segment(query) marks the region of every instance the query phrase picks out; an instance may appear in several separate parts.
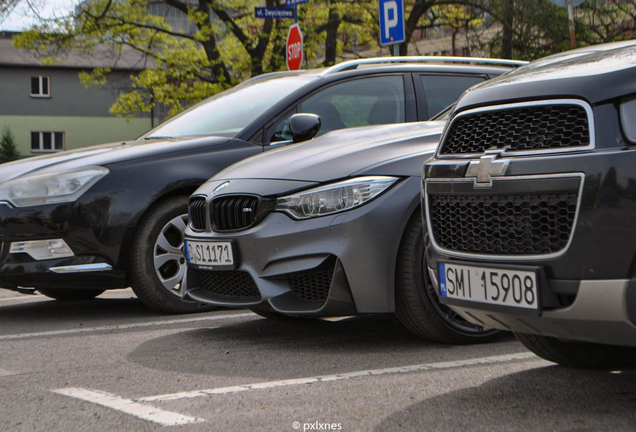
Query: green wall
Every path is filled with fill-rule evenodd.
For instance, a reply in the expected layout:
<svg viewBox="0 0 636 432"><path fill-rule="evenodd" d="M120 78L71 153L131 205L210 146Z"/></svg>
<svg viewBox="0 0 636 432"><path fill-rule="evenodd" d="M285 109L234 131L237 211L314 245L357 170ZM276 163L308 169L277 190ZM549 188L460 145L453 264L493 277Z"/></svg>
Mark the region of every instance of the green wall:
<svg viewBox="0 0 636 432"><path fill-rule="evenodd" d="M151 118L134 118L129 121L125 119L114 117L76 117L54 116L11 116L0 116L0 129L7 126L11 129L16 139L16 144L21 155L25 156L32 155L31 148L31 131L54 132L65 132L66 146L67 150L98 144L135 139L151 128ZM159 123L155 120L155 125Z"/></svg>

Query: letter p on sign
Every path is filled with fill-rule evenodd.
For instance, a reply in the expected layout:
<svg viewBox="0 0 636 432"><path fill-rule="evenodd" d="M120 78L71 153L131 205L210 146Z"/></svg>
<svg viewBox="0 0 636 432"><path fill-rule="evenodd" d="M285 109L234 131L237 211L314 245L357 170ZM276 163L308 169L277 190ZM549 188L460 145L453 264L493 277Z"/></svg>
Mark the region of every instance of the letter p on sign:
<svg viewBox="0 0 636 432"><path fill-rule="evenodd" d="M404 42L405 38L404 13L404 9L403 0L379 0L379 12L381 45L387 45Z"/></svg>

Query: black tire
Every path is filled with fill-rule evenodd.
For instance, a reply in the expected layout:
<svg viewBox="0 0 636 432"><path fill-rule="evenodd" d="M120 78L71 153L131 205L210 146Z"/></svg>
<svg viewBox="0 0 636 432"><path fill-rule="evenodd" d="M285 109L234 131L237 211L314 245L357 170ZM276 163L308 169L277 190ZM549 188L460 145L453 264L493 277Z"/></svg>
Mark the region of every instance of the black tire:
<svg viewBox="0 0 636 432"><path fill-rule="evenodd" d="M579 368L615 368L636 366L636 348L583 342L561 340L557 338L519 333L515 333L517 337L525 347L543 359L565 366Z"/></svg>
<svg viewBox="0 0 636 432"><path fill-rule="evenodd" d="M154 258L156 244L166 225L175 218L182 217L187 214L188 196L176 196L162 200L151 207L146 213L138 225L135 233L131 250L129 270L129 278L131 282L131 287L139 299L147 306L160 313L181 314L208 311L216 308L213 306L203 306L199 303L182 300L175 292L171 292L164 285L160 279L154 264ZM179 265L184 265L184 261L180 261Z"/></svg>
<svg viewBox="0 0 636 432"><path fill-rule="evenodd" d="M58 288L53 289L37 289L37 291L47 297L62 301L84 301L93 299L103 293L106 290L92 289L78 289Z"/></svg>
<svg viewBox="0 0 636 432"><path fill-rule="evenodd" d="M469 344L489 342L498 337L501 332L495 329L486 328L470 323L439 302L437 295L429 277L425 259L424 232L420 212L416 211L410 220L403 235L396 265L396 315L400 322L412 333L424 339L432 341L453 344Z"/></svg>

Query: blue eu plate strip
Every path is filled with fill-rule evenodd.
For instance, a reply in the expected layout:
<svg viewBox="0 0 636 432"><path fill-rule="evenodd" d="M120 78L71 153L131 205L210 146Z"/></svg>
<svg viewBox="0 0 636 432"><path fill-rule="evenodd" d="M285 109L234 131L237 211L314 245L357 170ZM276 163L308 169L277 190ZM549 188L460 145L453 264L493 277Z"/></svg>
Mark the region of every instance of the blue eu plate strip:
<svg viewBox="0 0 636 432"><path fill-rule="evenodd" d="M187 262L190 262L190 257L189 253L188 242L186 241L184 245L185 249L186 256Z"/></svg>
<svg viewBox="0 0 636 432"><path fill-rule="evenodd" d="M438 274L439 280L439 285L440 295L444 297L447 297L447 292L445 276L445 265L444 263L440 263L438 264L439 276Z"/></svg>

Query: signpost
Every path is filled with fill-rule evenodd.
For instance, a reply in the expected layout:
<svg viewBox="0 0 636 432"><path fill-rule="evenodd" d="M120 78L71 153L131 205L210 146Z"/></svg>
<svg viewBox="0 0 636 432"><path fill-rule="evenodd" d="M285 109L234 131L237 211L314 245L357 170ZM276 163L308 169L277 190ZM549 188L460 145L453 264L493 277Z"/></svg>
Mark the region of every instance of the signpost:
<svg viewBox="0 0 636 432"><path fill-rule="evenodd" d="M399 57L399 44L405 41L404 0L378 0L379 9L380 41L382 46L389 45L394 45L394 55Z"/></svg>
<svg viewBox="0 0 636 432"><path fill-rule="evenodd" d="M289 70L300 70L301 68L304 55L303 50L303 36L298 23L292 25L289 29L286 45L286 62Z"/></svg>
<svg viewBox="0 0 636 432"><path fill-rule="evenodd" d="M298 12L297 5L310 2L307 0L286 0L286 7L255 7L255 18L269 19L294 18L295 22L289 29L286 45L286 62L289 70L300 70L304 59L303 36L298 23Z"/></svg>
<svg viewBox="0 0 636 432"><path fill-rule="evenodd" d="M549 0L554 4L560 7L567 8L568 12L570 34L571 48L576 48L576 40L574 22L574 17L573 8L581 4L586 0Z"/></svg>
<svg viewBox="0 0 636 432"><path fill-rule="evenodd" d="M286 6L288 7L293 6L294 8L295 14L294 12L295 18L295 23L298 23L298 14L297 5L300 4L307 3L310 1L308 0L287 0L286 2Z"/></svg>

